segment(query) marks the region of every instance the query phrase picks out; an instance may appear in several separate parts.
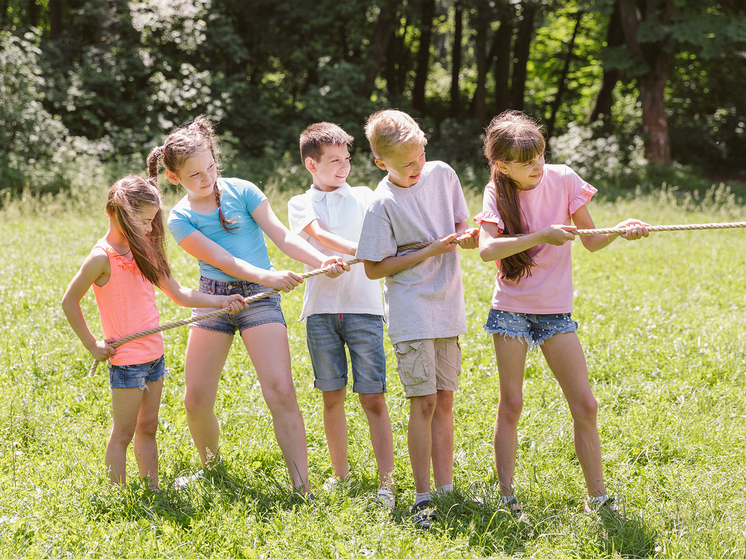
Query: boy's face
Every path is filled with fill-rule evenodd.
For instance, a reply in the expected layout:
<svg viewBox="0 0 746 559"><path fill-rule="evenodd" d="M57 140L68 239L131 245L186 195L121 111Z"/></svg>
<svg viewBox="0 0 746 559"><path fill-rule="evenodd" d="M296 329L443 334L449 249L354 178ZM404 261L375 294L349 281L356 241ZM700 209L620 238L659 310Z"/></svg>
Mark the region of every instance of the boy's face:
<svg viewBox="0 0 746 559"><path fill-rule="evenodd" d="M351 160L347 145L329 145L322 148L321 158L317 161L310 157L307 157L305 163L307 169L312 173L314 187L323 191L332 191L344 185L351 168Z"/></svg>
<svg viewBox="0 0 746 559"><path fill-rule="evenodd" d="M380 168L388 171L390 181L397 186L405 188L411 187L417 183L426 160L424 146L418 145L405 145L394 153L375 160L376 165Z"/></svg>

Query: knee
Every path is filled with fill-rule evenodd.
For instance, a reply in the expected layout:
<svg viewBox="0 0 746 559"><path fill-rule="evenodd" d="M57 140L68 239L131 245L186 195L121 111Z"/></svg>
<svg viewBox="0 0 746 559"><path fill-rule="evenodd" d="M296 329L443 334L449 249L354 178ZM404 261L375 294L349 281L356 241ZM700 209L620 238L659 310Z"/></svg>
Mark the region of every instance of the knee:
<svg viewBox="0 0 746 559"><path fill-rule="evenodd" d="M199 393L199 391L186 389L183 400L187 414L192 415L200 415L207 412L212 411L212 402Z"/></svg>
<svg viewBox="0 0 746 559"><path fill-rule="evenodd" d="M523 401L522 395L519 394L508 396L500 394L500 397L498 407L498 417L512 423L517 424L522 413Z"/></svg>
<svg viewBox="0 0 746 559"><path fill-rule="evenodd" d="M157 431L158 423L158 416L137 421L136 434L139 436L151 437L155 437Z"/></svg>
<svg viewBox="0 0 746 559"><path fill-rule="evenodd" d="M385 397L381 392L377 394L359 394L359 398L361 405L366 413L375 416L379 416L387 412Z"/></svg>
<svg viewBox="0 0 746 559"><path fill-rule="evenodd" d="M595 423L597 418L598 406L597 401L594 396L590 395L574 404L571 410L574 421L582 423Z"/></svg>
<svg viewBox="0 0 746 559"><path fill-rule="evenodd" d="M124 447L127 447L133 439L136 429L136 425L127 426L123 427L115 423L112 427L109 441L116 445Z"/></svg>

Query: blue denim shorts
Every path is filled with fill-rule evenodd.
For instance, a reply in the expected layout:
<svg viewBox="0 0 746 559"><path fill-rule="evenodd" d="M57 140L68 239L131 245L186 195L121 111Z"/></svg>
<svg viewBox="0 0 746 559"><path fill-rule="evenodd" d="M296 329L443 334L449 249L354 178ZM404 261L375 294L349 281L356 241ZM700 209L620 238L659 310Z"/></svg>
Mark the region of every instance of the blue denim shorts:
<svg viewBox="0 0 746 559"><path fill-rule="evenodd" d="M191 327L201 328L233 335L246 329L268 323L280 323L286 326L281 307L281 298L278 292L249 304L249 308L232 315L227 313L219 316L193 323ZM251 282L239 281L219 281L204 277L200 277L199 292L220 295L227 295L240 294L247 298L262 292L271 291L268 287ZM194 308L191 317L196 317L213 312L215 308Z"/></svg>
<svg viewBox="0 0 746 559"><path fill-rule="evenodd" d="M530 314L490 309L487 321L483 328L488 332L513 338L525 339L530 349L540 345L553 336L557 334L573 332L577 331L578 323L571 318L571 313L549 314Z"/></svg>
<svg viewBox="0 0 746 559"><path fill-rule="evenodd" d="M308 317L306 326L307 342L314 372L314 387L322 391L334 391L345 387L348 382L347 357L345 351L345 343L349 351L353 375L353 392L374 394L386 392L386 363L383 345L383 319L381 315L359 314L336 314L316 314Z"/></svg>
<svg viewBox="0 0 746 559"><path fill-rule="evenodd" d="M112 389L118 389L139 388L143 390L147 389L147 383L159 380L167 375L164 356L162 356L157 359L147 363L130 365L121 365L119 366L108 363L110 385Z"/></svg>

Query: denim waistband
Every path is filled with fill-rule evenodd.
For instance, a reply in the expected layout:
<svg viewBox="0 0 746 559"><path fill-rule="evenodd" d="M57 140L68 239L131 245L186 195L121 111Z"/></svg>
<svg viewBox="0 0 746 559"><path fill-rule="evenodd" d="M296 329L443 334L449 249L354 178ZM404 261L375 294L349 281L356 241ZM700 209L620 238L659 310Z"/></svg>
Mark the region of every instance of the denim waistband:
<svg viewBox="0 0 746 559"><path fill-rule="evenodd" d="M226 281L216 280L202 276L200 277L199 288L200 291L217 295L230 295L239 294L245 297L251 296L261 292L271 290L267 287L254 282L242 281Z"/></svg>

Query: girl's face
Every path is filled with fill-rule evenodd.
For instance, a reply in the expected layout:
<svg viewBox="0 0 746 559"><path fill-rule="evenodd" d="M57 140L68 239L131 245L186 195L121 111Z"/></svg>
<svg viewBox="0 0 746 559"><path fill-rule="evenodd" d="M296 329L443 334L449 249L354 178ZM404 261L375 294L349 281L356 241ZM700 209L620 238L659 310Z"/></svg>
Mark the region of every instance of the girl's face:
<svg viewBox="0 0 746 559"><path fill-rule="evenodd" d="M543 168L545 161L543 152L527 162L502 162L498 161L496 164L501 172L515 181L522 190L531 190L540 182L543 176Z"/></svg>
<svg viewBox="0 0 746 559"><path fill-rule="evenodd" d="M208 148L187 158L184 164L177 174L167 169L166 176L172 184L180 184L186 189L190 196L202 198L212 195L215 181L217 177L217 168L212 153Z"/></svg>
<svg viewBox="0 0 746 559"><path fill-rule="evenodd" d="M141 208L137 215L138 224L146 234L152 233L152 224L160 207L154 204L150 204Z"/></svg>

